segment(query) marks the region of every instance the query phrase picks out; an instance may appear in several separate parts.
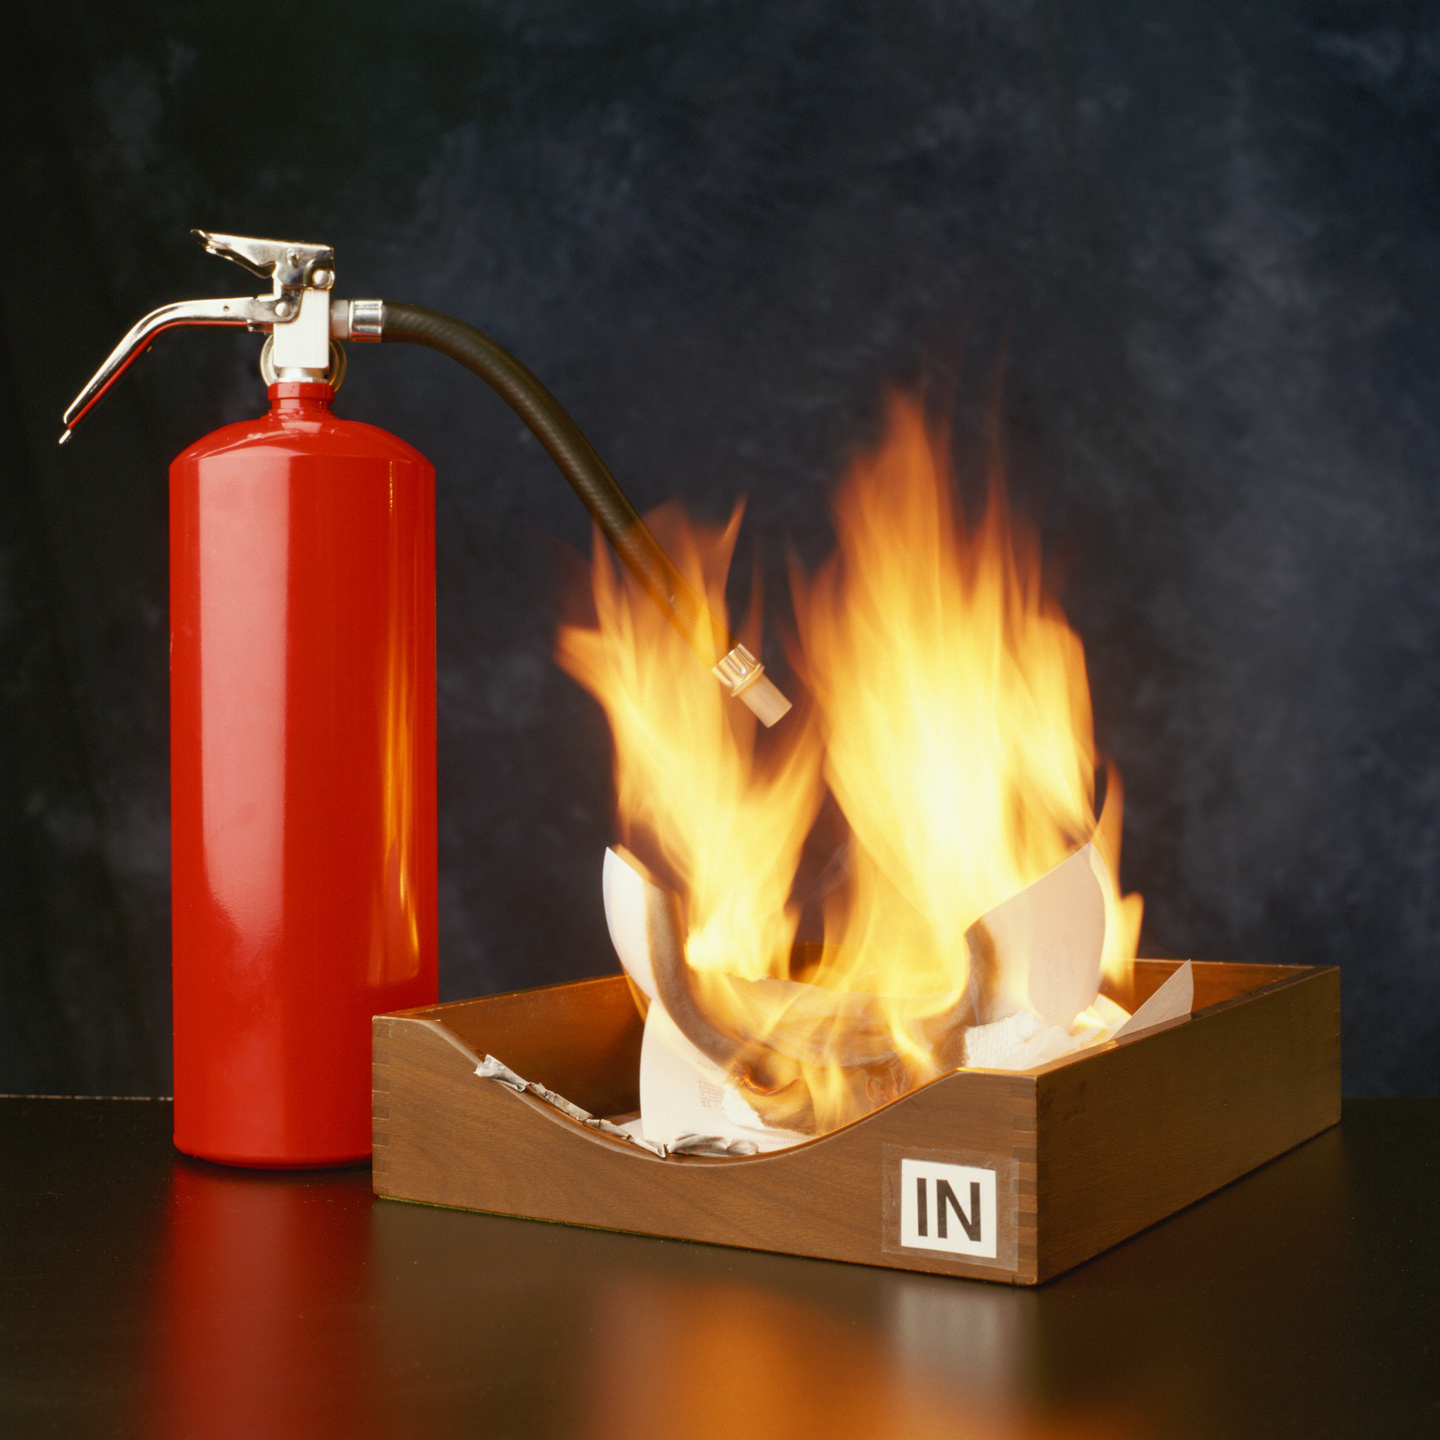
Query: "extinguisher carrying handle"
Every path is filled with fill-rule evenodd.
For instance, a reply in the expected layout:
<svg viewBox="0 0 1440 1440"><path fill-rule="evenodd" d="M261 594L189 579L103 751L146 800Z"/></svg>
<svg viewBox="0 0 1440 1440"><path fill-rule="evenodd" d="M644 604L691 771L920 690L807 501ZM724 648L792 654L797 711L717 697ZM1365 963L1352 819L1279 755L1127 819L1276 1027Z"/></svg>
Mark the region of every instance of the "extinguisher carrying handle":
<svg viewBox="0 0 1440 1440"><path fill-rule="evenodd" d="M764 673L762 664L728 631L660 545L584 434L542 382L520 361L479 329L445 314L419 306L383 302L379 340L423 345L455 359L492 387L532 431L588 509L599 528L645 592L732 695L740 699L769 727L790 709L790 703Z"/></svg>

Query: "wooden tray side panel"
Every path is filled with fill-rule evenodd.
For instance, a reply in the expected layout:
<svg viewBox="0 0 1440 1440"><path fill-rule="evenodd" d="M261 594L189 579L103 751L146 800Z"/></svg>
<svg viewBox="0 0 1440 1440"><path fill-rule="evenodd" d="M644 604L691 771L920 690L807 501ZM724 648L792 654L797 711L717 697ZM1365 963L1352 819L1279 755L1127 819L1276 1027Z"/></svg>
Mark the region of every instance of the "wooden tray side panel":
<svg viewBox="0 0 1440 1440"><path fill-rule="evenodd" d="M1236 1000L1281 982L1305 977L1314 973L1314 967L1253 964L1244 962L1193 961L1192 968L1194 984L1193 1013L1198 1013L1215 1005Z"/></svg>
<svg viewBox="0 0 1440 1440"><path fill-rule="evenodd" d="M548 1087L595 1115L627 1114L639 1108L639 1066L643 1024L623 976L617 974L576 982L449 1003L400 1013L442 1023L481 1057L492 1054L526 1078Z"/></svg>
<svg viewBox="0 0 1440 1440"><path fill-rule="evenodd" d="M1266 990L1181 1023L1045 1071L1037 1076L1039 1280L1051 1278L1210 1193L1338 1121L1340 1109L1339 971L1330 968L1300 972Z"/></svg>
<svg viewBox="0 0 1440 1440"><path fill-rule="evenodd" d="M1312 967L1252 964L1244 962L1197 961L1191 961L1194 984L1193 1010L1198 1011L1252 992L1274 983L1308 973ZM1135 960L1127 981L1116 984L1107 980L1102 988L1106 994L1132 1012L1152 996L1185 961L1141 958Z"/></svg>
<svg viewBox="0 0 1440 1440"><path fill-rule="evenodd" d="M1034 1081L1030 1077L974 1074L950 1076L839 1133L792 1152L737 1161L657 1158L568 1121L534 1099L477 1077L464 1051L416 1013L375 1019L375 1191L379 1195L539 1219L892 1267L1033 1283L1037 1269ZM884 1248L884 1149L898 1145L929 1151L982 1152L1018 1161L1017 1261L1013 1270L922 1254L897 1254Z"/></svg>

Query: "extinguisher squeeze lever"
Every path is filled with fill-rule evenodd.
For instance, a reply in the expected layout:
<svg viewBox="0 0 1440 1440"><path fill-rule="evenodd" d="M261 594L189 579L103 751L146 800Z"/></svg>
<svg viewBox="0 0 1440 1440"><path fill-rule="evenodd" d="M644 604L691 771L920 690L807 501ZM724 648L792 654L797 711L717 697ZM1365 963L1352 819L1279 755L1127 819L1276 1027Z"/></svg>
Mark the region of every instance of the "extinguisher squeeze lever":
<svg viewBox="0 0 1440 1440"><path fill-rule="evenodd" d="M373 300L333 300L334 250L328 246L194 231L208 253L233 261L272 283L272 295L178 302L153 311L131 328L65 413L60 444L160 331L182 325L231 326L270 332L260 357L265 381L319 381L340 388L346 360L338 341L415 343L436 349L461 363L495 389L540 440L633 576L731 695L741 700L769 727L789 712L790 704L747 648L731 635L656 540L590 443L547 388L515 357L478 329L434 310Z"/></svg>
<svg viewBox="0 0 1440 1440"><path fill-rule="evenodd" d="M65 413L61 444L69 440L72 430L161 331L183 325L240 327L285 335L286 357L294 367L324 370L329 360L329 306L326 292L334 282L334 251L329 247L209 233L194 231L209 253L232 260L264 278L272 278L273 292L270 296L185 301L163 306L144 317L126 334Z"/></svg>

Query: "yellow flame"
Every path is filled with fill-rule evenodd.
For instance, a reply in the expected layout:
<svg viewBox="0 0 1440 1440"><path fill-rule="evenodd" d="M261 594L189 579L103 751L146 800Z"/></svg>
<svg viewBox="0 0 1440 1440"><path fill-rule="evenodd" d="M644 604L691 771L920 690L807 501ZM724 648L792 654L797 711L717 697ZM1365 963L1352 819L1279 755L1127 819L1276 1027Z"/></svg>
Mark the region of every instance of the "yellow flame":
<svg viewBox="0 0 1440 1440"><path fill-rule="evenodd" d="M685 953L692 968L755 978L784 971L798 918L788 899L800 852L823 796L819 748L804 722L792 715L789 741L771 764L757 757L757 720L744 706L733 703L668 622L628 576L621 584L597 536L592 575L598 628L562 627L557 651L564 667L602 701L614 735L617 806L624 843L663 861L680 887L688 929ZM724 584L741 518L739 506L723 531L690 526L668 506L648 518L652 529L718 617L725 617Z"/></svg>
<svg viewBox="0 0 1440 1440"><path fill-rule="evenodd" d="M1143 915L1143 897L1138 893L1122 894L1119 885L1122 822L1123 818L1123 786L1118 768L1112 763L1107 766L1107 784L1104 802L1094 838L1111 880L1106 896L1107 919L1103 969L1106 985L1128 998L1132 991L1133 961L1136 956Z"/></svg>
<svg viewBox="0 0 1440 1440"><path fill-rule="evenodd" d="M663 859L682 897L688 961L710 1006L737 1008L727 977L787 979L797 919L790 893L803 845L828 786L851 826L851 865L845 884L827 897L823 954L805 978L815 986L876 997L864 1014L885 1016L898 1058L882 1073L845 1070L843 1025L817 1018L809 1046L795 1043L796 1026L824 1008L794 1001L795 988L776 987L768 1029L804 1059L793 1064L821 1132L938 1073L932 1020L951 1011L970 980L966 931L977 919L1094 838L1112 877L1106 945L1107 973L1118 976L1133 953L1141 904L1118 890L1120 791L1112 767L1102 821L1093 815L1096 754L1082 645L1042 586L1037 546L1012 527L997 473L983 517L969 533L954 511L945 439L928 431L918 404L896 396L883 444L854 464L835 504L839 551L811 582L796 576L797 664L815 703L778 726L760 758L753 716L729 700L635 584L620 581L598 546L592 575L598 626L561 629L559 660L605 707L614 735L617 802L623 840ZM690 526L670 507L654 519L662 539L719 616L741 512L720 532ZM750 986L744 1001L751 1033L762 992Z"/></svg>
<svg viewBox="0 0 1440 1440"><path fill-rule="evenodd" d="M866 988L888 994L950 988L966 975L965 930L980 916L1062 860L1093 831L1094 758L1089 697L1080 642L1042 590L1034 544L1013 539L998 483L975 535L963 539L952 514L944 450L912 401L892 400L888 438L880 450L857 463L835 506L840 552L797 604L809 677L819 705L826 749L825 774L868 861L827 921L826 948L836 965Z"/></svg>

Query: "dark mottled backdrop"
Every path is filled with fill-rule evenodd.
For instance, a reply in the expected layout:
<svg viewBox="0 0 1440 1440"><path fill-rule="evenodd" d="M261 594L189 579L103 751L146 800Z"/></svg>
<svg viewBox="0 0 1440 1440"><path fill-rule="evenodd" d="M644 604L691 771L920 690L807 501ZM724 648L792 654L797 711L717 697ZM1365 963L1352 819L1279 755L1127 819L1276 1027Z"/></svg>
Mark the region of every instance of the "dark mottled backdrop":
<svg viewBox="0 0 1440 1440"><path fill-rule="evenodd" d="M61 453L54 446L62 408L139 314L174 298L235 293L241 274L199 253L189 226L322 240L338 247L342 294L417 300L475 320L512 346L568 404L642 508L676 495L711 519L748 492L748 525L778 590L785 536L812 562L829 547L824 497L853 449L874 436L886 380L919 383L954 420L957 462L972 480L992 439L1004 444L1017 505L1038 523L1090 661L1100 741L1127 779L1126 884L1146 894L1145 944L1152 952L1343 966L1346 1087L1361 1092L1435 1090L1440 1082L1440 415L1435 392L1440 331L1440 16L1411 3L850 0L356 4L322 8L55 0L5 37L0 619L0 1090L151 1093L168 1089L165 465L192 438L263 407L253 337L193 332L166 336ZM611 969L599 898L598 859L610 835L607 736L598 710L550 660L562 566L551 537L586 546L585 514L511 413L459 369L423 351L359 350L340 407L417 443L439 466L442 993L450 997Z"/></svg>

